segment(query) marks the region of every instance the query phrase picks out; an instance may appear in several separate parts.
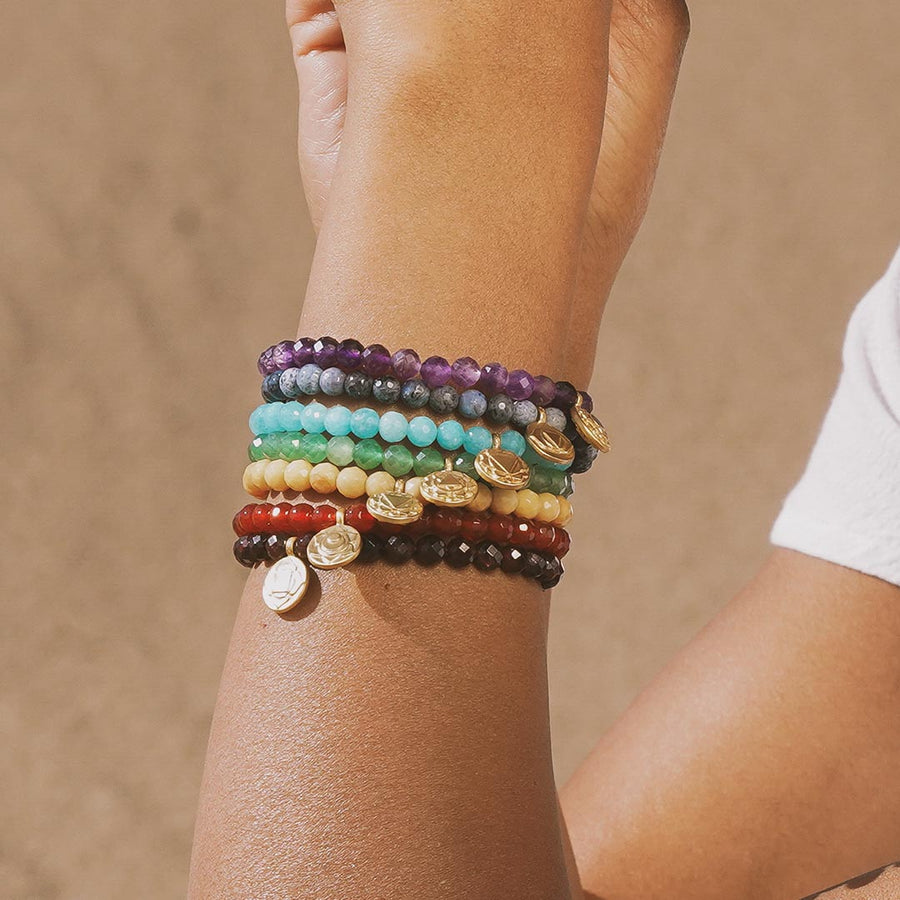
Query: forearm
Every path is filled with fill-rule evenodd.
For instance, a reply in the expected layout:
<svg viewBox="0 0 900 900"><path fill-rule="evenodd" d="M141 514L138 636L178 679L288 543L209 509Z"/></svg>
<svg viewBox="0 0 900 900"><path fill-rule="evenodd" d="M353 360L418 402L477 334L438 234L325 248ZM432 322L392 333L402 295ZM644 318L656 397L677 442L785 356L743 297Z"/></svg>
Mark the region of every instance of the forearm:
<svg viewBox="0 0 900 900"><path fill-rule="evenodd" d="M191 896L565 897L569 887L556 816L549 738L545 657L548 599L538 588L506 575L374 565L322 573L320 595L305 600L302 611L279 618L259 603L261 575L251 576L239 610L213 723L192 867ZM406 44L385 52L407 63L389 73L376 62L350 74L351 112L300 324L302 333L328 333L449 356L465 355L551 373L562 351L587 190L595 162L603 89L584 84L591 57L576 46L564 73L511 16L500 31L461 43L456 22L431 21L427 47L448 53L437 68L417 65L417 49ZM534 78L517 75L518 92L507 86L514 69L506 41L529 54ZM563 87L563 77L577 84L576 96L550 113L546 102ZM593 40L589 17L580 23L583 41ZM559 130L572 128L575 136L558 143ZM478 57L493 60L491 67L470 65Z"/></svg>

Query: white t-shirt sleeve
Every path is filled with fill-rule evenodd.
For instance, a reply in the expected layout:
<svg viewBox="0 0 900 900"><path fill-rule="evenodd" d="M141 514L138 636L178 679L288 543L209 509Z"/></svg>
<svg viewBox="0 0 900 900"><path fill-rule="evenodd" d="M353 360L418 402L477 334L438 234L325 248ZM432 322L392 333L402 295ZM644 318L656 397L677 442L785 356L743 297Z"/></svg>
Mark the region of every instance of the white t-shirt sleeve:
<svg viewBox="0 0 900 900"><path fill-rule="evenodd" d="M885 275L858 304L850 320L843 347L843 372L804 473L787 498L770 534L771 543L818 557L900 585L900 250Z"/></svg>

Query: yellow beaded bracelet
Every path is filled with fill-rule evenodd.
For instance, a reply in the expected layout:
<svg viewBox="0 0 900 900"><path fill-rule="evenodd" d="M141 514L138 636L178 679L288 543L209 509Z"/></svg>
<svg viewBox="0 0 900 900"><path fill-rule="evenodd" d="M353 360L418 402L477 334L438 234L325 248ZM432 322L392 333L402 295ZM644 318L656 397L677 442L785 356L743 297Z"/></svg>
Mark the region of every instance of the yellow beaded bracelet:
<svg viewBox="0 0 900 900"><path fill-rule="evenodd" d="M368 472L356 466L340 468L329 462L313 464L305 460L262 459L249 463L243 474L243 487L249 495L263 500L271 493L314 491L323 495L338 493L347 499L357 499L365 495L373 496L394 490L397 479L385 471ZM475 498L465 507L475 512L490 511L497 514L515 515L564 528L571 520L574 513L568 498L545 492L540 493L527 489L517 490L494 488L480 481ZM416 476L404 480L405 492L419 498L419 487L424 478Z"/></svg>

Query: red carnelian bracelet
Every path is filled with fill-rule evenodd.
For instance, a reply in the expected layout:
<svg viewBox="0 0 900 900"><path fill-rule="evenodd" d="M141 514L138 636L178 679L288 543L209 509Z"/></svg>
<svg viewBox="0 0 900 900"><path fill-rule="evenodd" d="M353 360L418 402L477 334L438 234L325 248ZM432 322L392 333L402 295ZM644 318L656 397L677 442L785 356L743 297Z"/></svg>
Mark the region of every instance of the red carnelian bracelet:
<svg viewBox="0 0 900 900"><path fill-rule="evenodd" d="M345 523L363 534L371 532L383 536L406 534L413 536L432 534L444 537L458 536L470 541L486 540L548 552L559 558L565 557L570 547L569 533L563 528L510 515L481 513L463 509L427 507L419 520L404 525L381 522L374 518L363 503L342 507ZM236 535L267 534L300 535L319 532L336 524L338 507L327 504L315 506L306 503L294 504L282 502L275 504L265 503L245 505L233 518L233 528Z"/></svg>

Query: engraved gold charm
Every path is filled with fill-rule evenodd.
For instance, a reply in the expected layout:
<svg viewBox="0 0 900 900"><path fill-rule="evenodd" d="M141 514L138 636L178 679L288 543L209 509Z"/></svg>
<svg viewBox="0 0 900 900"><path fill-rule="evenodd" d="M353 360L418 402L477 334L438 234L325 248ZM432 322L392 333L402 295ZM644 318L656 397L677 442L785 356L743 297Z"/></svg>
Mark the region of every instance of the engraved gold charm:
<svg viewBox="0 0 900 900"><path fill-rule="evenodd" d="M263 601L267 607L281 614L293 608L305 597L309 582L309 572L303 561L296 557L290 555L277 561L269 570L264 581L262 592Z"/></svg>
<svg viewBox="0 0 900 900"><path fill-rule="evenodd" d="M404 481L397 480L394 491L379 493L369 498L366 505L369 512L377 521L396 524L408 524L419 519L423 512L423 506L417 498L404 491Z"/></svg>
<svg viewBox="0 0 900 900"><path fill-rule="evenodd" d="M611 445L604 427L594 415L583 408L583 396L578 392L576 403L571 408L570 415L573 423L580 436L587 442L602 452L609 452Z"/></svg>
<svg viewBox="0 0 900 900"><path fill-rule="evenodd" d="M526 427L526 440L530 447L542 458L552 463L561 464L571 463L575 457L575 452L573 444L560 430L547 424L545 410L541 407L537 420Z"/></svg>
<svg viewBox="0 0 900 900"><path fill-rule="evenodd" d="M468 505L476 497L478 490L477 482L465 473L457 472L452 469L452 461L448 458L445 462L445 470L434 472L425 477L421 483L419 491L423 499L435 505L445 507L459 507Z"/></svg>
<svg viewBox="0 0 900 900"><path fill-rule="evenodd" d="M500 447L500 434L494 434L492 447L479 452L475 458L474 465L479 476L486 482L494 487L517 490L526 487L530 479L530 469L527 463L515 453Z"/></svg>
<svg viewBox="0 0 900 900"><path fill-rule="evenodd" d="M314 567L322 569L333 569L349 564L360 555L362 544L361 535L357 529L345 524L343 508L337 510L337 523L317 533L309 543L306 552L308 562Z"/></svg>

